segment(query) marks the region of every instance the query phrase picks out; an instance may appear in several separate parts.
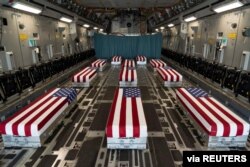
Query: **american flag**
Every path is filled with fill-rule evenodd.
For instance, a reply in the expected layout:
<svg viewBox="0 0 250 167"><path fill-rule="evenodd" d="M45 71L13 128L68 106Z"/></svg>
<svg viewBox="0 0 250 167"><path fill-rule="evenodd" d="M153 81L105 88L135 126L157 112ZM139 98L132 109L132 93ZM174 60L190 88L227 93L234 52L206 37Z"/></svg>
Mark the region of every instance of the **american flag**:
<svg viewBox="0 0 250 167"><path fill-rule="evenodd" d="M82 82L80 83L85 82L89 82L89 80L95 76L96 76L97 72L96 74L96 69L88 67L85 68L81 71L76 74L72 77L72 82L77 82L75 83Z"/></svg>
<svg viewBox="0 0 250 167"><path fill-rule="evenodd" d="M143 109L140 90L137 88L118 88L115 93L115 97L112 105L106 129L106 133L107 137L116 138L142 137L147 137L147 127Z"/></svg>
<svg viewBox="0 0 250 167"><path fill-rule="evenodd" d="M158 70L157 71L164 81L169 81L178 82L182 81L182 75L180 74L175 70L170 67L160 67L156 69Z"/></svg>
<svg viewBox="0 0 250 167"><path fill-rule="evenodd" d="M58 97L65 97L67 98L69 103L70 103L76 99L77 95L76 89L72 88L62 88L60 89L51 96Z"/></svg>
<svg viewBox="0 0 250 167"><path fill-rule="evenodd" d="M125 59L123 66L124 67L135 67L135 61L133 60Z"/></svg>
<svg viewBox="0 0 250 167"><path fill-rule="evenodd" d="M132 68L123 67L123 68L120 72L120 77L119 77L120 79L118 80L128 82L134 81L137 81L137 74L136 69Z"/></svg>
<svg viewBox="0 0 250 167"><path fill-rule="evenodd" d="M184 107L188 112L206 132L211 136L225 136L223 137L232 136L240 136L249 134L249 124L241 118L228 108L212 97L208 95L208 93L203 90L199 88L179 88L176 93L177 98Z"/></svg>
<svg viewBox="0 0 250 167"><path fill-rule="evenodd" d="M136 58L137 61L146 61L148 59L144 56L139 56L139 54Z"/></svg>
<svg viewBox="0 0 250 167"><path fill-rule="evenodd" d="M12 116L0 123L0 132L1 134L21 136L40 136L65 110L69 104L69 101L73 101L76 96L76 90L69 88L70 89L64 88L56 88L46 93L17 112Z"/></svg>
<svg viewBox="0 0 250 167"><path fill-rule="evenodd" d="M91 66L94 67L98 68L104 66L106 64L106 60L100 59L98 59L92 63Z"/></svg>
<svg viewBox="0 0 250 167"><path fill-rule="evenodd" d="M169 66L164 66L166 67L162 67L167 70L173 69L173 68Z"/></svg>
<svg viewBox="0 0 250 167"><path fill-rule="evenodd" d="M150 64L151 64L153 68L164 67L166 66L166 63L159 59L152 59L150 60Z"/></svg>
<svg viewBox="0 0 250 167"><path fill-rule="evenodd" d="M201 88L197 88L193 87L195 88L187 88L187 91L193 96L197 98L202 97L208 97L208 93L202 89Z"/></svg>
<svg viewBox="0 0 250 167"><path fill-rule="evenodd" d="M112 61L113 62L120 62L122 58L120 57L122 56L113 56Z"/></svg>
<svg viewBox="0 0 250 167"><path fill-rule="evenodd" d="M123 96L129 98L131 98L136 97L134 98L138 97L141 97L141 94L139 88L124 88Z"/></svg>

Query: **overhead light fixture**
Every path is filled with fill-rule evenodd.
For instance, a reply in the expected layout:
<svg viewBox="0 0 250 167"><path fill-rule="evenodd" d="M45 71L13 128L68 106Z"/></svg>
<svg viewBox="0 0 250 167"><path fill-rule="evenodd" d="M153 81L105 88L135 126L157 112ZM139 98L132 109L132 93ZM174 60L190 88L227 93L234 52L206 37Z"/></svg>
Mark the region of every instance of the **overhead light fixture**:
<svg viewBox="0 0 250 167"><path fill-rule="evenodd" d="M160 30L157 28L154 30L158 32Z"/></svg>
<svg viewBox="0 0 250 167"><path fill-rule="evenodd" d="M65 22L69 23L73 22L71 21L73 20L65 17L61 17L60 20Z"/></svg>
<svg viewBox="0 0 250 167"><path fill-rule="evenodd" d="M238 8L244 5L243 3L238 0L235 0L230 2L214 7L213 10L217 13L219 13L233 9Z"/></svg>
<svg viewBox="0 0 250 167"><path fill-rule="evenodd" d="M89 28L91 26L87 24L82 25L86 28Z"/></svg>
<svg viewBox="0 0 250 167"><path fill-rule="evenodd" d="M168 24L168 27L173 27L175 25L171 23L172 24Z"/></svg>
<svg viewBox="0 0 250 167"><path fill-rule="evenodd" d="M161 26L163 27L160 27L161 30L165 29L165 27Z"/></svg>
<svg viewBox="0 0 250 167"><path fill-rule="evenodd" d="M104 29L100 29L101 33L103 30Z"/></svg>
<svg viewBox="0 0 250 167"><path fill-rule="evenodd" d="M98 28L99 27L94 27L94 30L97 30Z"/></svg>
<svg viewBox="0 0 250 167"><path fill-rule="evenodd" d="M32 6L32 5L21 2L14 2L11 6L16 9L22 10L28 12L36 14L40 14L42 11L42 9L37 7Z"/></svg>
<svg viewBox="0 0 250 167"><path fill-rule="evenodd" d="M187 22L193 21L197 19L196 17L192 16L185 18L184 21Z"/></svg>

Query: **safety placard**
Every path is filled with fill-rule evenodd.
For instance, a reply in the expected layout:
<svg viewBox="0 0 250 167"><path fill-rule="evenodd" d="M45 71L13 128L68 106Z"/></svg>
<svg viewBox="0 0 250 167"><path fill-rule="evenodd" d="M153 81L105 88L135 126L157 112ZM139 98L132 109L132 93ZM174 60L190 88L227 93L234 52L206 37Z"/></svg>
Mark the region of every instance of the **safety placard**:
<svg viewBox="0 0 250 167"><path fill-rule="evenodd" d="M26 34L19 34L19 39L22 41L24 41L28 39L28 35Z"/></svg>
<svg viewBox="0 0 250 167"><path fill-rule="evenodd" d="M237 35L236 33L229 33L228 36L229 39L236 39Z"/></svg>

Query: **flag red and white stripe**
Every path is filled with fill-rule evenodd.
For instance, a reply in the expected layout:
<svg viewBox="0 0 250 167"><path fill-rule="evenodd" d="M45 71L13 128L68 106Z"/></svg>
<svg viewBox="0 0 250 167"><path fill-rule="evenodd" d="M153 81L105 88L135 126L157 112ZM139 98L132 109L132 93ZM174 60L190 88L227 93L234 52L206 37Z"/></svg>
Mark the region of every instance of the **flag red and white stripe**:
<svg viewBox="0 0 250 167"><path fill-rule="evenodd" d="M144 56L140 56L140 55L136 57L136 60L142 62L148 61L146 60L148 59Z"/></svg>
<svg viewBox="0 0 250 167"><path fill-rule="evenodd" d="M182 75L180 74L175 70L171 68L167 68L159 67L161 68L157 68L157 71L158 73L164 81L177 82L181 82L182 80Z"/></svg>
<svg viewBox="0 0 250 167"><path fill-rule="evenodd" d="M124 67L135 67L135 61L133 60L125 59L123 66Z"/></svg>
<svg viewBox="0 0 250 167"><path fill-rule="evenodd" d="M113 56L112 58L112 62L121 62L122 58L121 56Z"/></svg>
<svg viewBox="0 0 250 167"><path fill-rule="evenodd" d="M127 89L133 89L133 88L119 88L119 89L116 90L114 100L112 104L112 105L106 128L106 133L107 137L114 138L127 138L132 137L137 138L142 137L146 137L148 136L147 131L147 127L143 109L141 98L140 96L128 96L124 95L126 90ZM136 89L140 90L138 88L134 88L135 89Z"/></svg>
<svg viewBox="0 0 250 167"><path fill-rule="evenodd" d="M159 59L152 59L150 60L150 64L151 64L153 68L164 67L166 66L166 63Z"/></svg>
<svg viewBox="0 0 250 167"><path fill-rule="evenodd" d="M98 59L92 63L91 66L97 68L102 67L106 64L106 60L100 59Z"/></svg>
<svg viewBox="0 0 250 167"><path fill-rule="evenodd" d="M96 69L90 68L91 67L87 67L85 68L81 71L76 74L72 77L72 82L89 82L90 79L96 76L97 72L96 74Z"/></svg>
<svg viewBox="0 0 250 167"><path fill-rule="evenodd" d="M9 135L24 136L39 136L58 118L67 107L69 104L67 97L56 97L52 95L54 94L60 90L60 88L57 88L47 93L25 107L4 121L0 123L0 133L3 134Z"/></svg>
<svg viewBox="0 0 250 167"><path fill-rule="evenodd" d="M207 96L201 97L196 97L191 94L188 90L188 89L183 88L179 88L176 93L177 97L182 104L190 114L203 129L211 136L221 136L225 137L232 136L244 136L249 134L249 123L248 123L241 118L228 108L212 97ZM194 91L196 91L195 88Z"/></svg>
<svg viewBox="0 0 250 167"><path fill-rule="evenodd" d="M137 74L136 69L132 68L129 68L123 67L121 71L120 70L120 75L119 80L122 81L129 82L133 81L137 81Z"/></svg>

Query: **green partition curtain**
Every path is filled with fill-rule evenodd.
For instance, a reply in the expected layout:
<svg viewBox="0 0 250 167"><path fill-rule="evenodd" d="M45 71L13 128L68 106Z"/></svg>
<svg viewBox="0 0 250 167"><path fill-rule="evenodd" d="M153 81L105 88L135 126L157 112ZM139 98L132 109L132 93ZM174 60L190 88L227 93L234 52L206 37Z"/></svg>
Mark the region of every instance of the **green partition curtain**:
<svg viewBox="0 0 250 167"><path fill-rule="evenodd" d="M143 55L147 57L148 58L159 58L161 55L162 40L162 36L160 33L152 35L134 36L122 36L108 35L100 34L96 33L95 35L94 33L94 47L96 52L96 56L99 58L105 59L109 59L115 55L119 55L123 57L124 58L133 58L137 56L138 55Z"/></svg>

